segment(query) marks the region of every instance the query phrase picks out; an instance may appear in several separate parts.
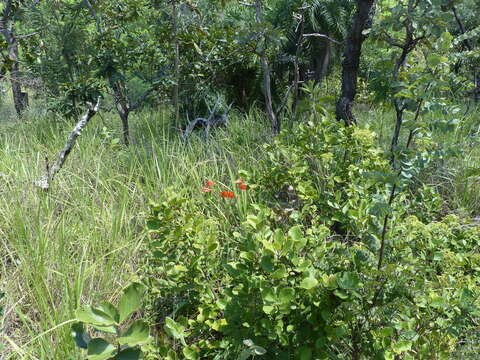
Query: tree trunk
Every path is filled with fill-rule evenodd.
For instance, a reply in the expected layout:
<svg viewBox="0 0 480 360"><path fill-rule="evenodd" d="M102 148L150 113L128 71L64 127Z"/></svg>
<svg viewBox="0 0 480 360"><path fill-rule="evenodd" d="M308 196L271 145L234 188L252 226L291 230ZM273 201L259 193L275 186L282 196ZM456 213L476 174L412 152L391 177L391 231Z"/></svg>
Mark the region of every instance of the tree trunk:
<svg viewBox="0 0 480 360"><path fill-rule="evenodd" d="M299 59L302 53L303 49L303 44L304 24L305 24L303 11L301 17L301 22L298 28L298 33L296 45L296 51L294 61L294 74L293 93L292 108L292 112L296 117L297 108L298 104L299 90L300 76L300 72Z"/></svg>
<svg viewBox="0 0 480 360"><path fill-rule="evenodd" d="M129 139L129 124L128 120L129 116L129 111L125 111L125 109L123 109L118 111L122 122L122 132L124 143L127 147L128 146L130 142Z"/></svg>
<svg viewBox="0 0 480 360"><path fill-rule="evenodd" d="M117 111L122 122L122 132L124 143L127 147L130 142L129 128L129 124L128 120L130 111L131 110L130 103L128 97L126 85L123 80L116 80L110 79L110 85L114 93L114 99Z"/></svg>
<svg viewBox="0 0 480 360"><path fill-rule="evenodd" d="M345 121L346 125L351 125L357 122L352 112L352 108L356 94L358 73L360 61L362 45L367 36L363 32L371 26L375 10L375 0L357 0L357 8L349 34L347 38L344 54L344 59L342 65L342 81L341 94L336 106L336 114L337 120L341 120Z"/></svg>
<svg viewBox="0 0 480 360"><path fill-rule="evenodd" d="M275 115L273 108L273 104L271 90L271 83L270 72L271 72L266 53L264 48L259 54L260 55L263 74L264 92L266 107L267 114L272 125L273 134L277 136L280 132L280 123L279 119ZM262 0L255 0L254 4L256 12L256 21L259 25L263 23L263 5ZM262 36L264 42L265 40L265 36Z"/></svg>
<svg viewBox="0 0 480 360"><path fill-rule="evenodd" d="M396 122L393 137L392 135L391 150L390 148L391 154L391 160L393 168L395 169L397 164L396 163L396 158L395 153L397 149L398 145L398 141L400 136L400 133L403 122L403 117L404 109L403 105L401 105L397 103L395 103L396 117Z"/></svg>
<svg viewBox="0 0 480 360"><path fill-rule="evenodd" d="M13 25L8 23L11 21L8 17L10 15L10 11L5 10L6 13L0 19L0 31L4 37L8 47L8 54L9 58L12 62L10 69L10 78L11 82L13 99L15 108L18 115L21 116L21 115L28 105L28 94L22 91L20 79L20 67L18 57L18 42L13 33ZM11 3L6 5L10 10Z"/></svg>
<svg viewBox="0 0 480 360"><path fill-rule="evenodd" d="M172 6L173 28L173 32L175 48L175 61L174 65L175 69L175 83L174 88L173 99L175 111L175 126L179 127L180 125L179 97L180 77L180 56L179 51L178 28L178 17L177 0L172 0Z"/></svg>
<svg viewBox="0 0 480 360"><path fill-rule="evenodd" d="M330 41L329 40L325 40L325 47L323 59L322 64L321 75L321 79L323 79L327 76L331 58L332 46Z"/></svg>

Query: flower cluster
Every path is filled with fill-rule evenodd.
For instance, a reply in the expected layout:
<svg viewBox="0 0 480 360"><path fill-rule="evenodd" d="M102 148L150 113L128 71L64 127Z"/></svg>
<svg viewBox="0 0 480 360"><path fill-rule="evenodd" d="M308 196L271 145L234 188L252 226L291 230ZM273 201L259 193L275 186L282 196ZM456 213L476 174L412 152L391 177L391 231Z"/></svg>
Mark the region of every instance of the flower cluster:
<svg viewBox="0 0 480 360"><path fill-rule="evenodd" d="M216 185L213 181L209 180L205 182L204 186L201 191L205 193L209 193L213 191L213 187L217 186ZM235 181L235 183L241 191L245 191L248 190L248 186L241 177L239 179ZM235 193L231 191L222 191L221 193L220 191L220 196L224 198L235 198Z"/></svg>

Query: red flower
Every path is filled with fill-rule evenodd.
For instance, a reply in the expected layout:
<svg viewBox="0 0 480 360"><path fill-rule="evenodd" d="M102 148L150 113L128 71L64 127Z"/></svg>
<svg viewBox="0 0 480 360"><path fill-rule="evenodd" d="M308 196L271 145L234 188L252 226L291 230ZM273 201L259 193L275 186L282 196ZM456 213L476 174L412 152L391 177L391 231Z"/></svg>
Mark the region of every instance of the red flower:
<svg viewBox="0 0 480 360"><path fill-rule="evenodd" d="M210 181L206 181L206 186L209 187L215 186L215 183L214 182L209 180Z"/></svg>
<svg viewBox="0 0 480 360"><path fill-rule="evenodd" d="M202 188L202 192L207 193L212 191L213 190L207 187L203 187L205 188Z"/></svg>
<svg viewBox="0 0 480 360"><path fill-rule="evenodd" d="M240 184L239 185L239 189L243 191L245 191L249 188L248 187L246 184L242 183Z"/></svg>
<svg viewBox="0 0 480 360"><path fill-rule="evenodd" d="M244 183L244 180L241 178L239 178L239 179L235 181L235 185L236 184L240 185Z"/></svg>
<svg viewBox="0 0 480 360"><path fill-rule="evenodd" d="M220 195L224 198L234 198L235 196L236 195L232 192L228 191L222 191Z"/></svg>

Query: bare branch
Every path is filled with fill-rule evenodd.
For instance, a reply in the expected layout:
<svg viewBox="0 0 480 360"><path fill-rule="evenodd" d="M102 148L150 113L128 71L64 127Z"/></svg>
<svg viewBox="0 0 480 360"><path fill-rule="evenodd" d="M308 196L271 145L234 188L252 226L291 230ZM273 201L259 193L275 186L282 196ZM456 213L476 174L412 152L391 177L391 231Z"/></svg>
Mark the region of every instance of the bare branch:
<svg viewBox="0 0 480 360"><path fill-rule="evenodd" d="M308 34L305 34L302 36L307 37L316 37L323 38L332 42L336 44L341 45L342 43L324 34L316 33L312 33Z"/></svg>
<svg viewBox="0 0 480 360"><path fill-rule="evenodd" d="M63 166L68 156L76 142L77 137L81 135L81 131L83 130L90 120L98 111L100 104L100 97L99 97L96 104L93 106L89 102L88 109L77 124L69 136L67 140L63 149L59 153L57 159L51 168L47 162L46 167L46 174L39 181L35 181L34 185L48 191L50 184L53 180L55 176L60 170Z"/></svg>

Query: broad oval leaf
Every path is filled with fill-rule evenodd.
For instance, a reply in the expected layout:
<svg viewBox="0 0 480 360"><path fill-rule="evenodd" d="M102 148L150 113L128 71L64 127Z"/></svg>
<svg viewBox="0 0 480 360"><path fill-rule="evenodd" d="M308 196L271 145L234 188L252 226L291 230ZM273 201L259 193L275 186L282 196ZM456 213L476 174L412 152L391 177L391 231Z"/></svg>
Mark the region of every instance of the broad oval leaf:
<svg viewBox="0 0 480 360"><path fill-rule="evenodd" d="M136 320L130 327L122 336L118 338L118 342L122 345L126 345L132 347L146 343L150 340L149 335L149 326L145 321L141 320Z"/></svg>
<svg viewBox="0 0 480 360"><path fill-rule="evenodd" d="M104 340L100 338L92 339L88 344L87 360L106 360L116 355L117 351L116 347Z"/></svg>
<svg viewBox="0 0 480 360"><path fill-rule="evenodd" d="M115 324L115 320L107 313L101 310L88 305L81 308L77 309L76 313L76 317L79 321L90 324L94 325L107 327Z"/></svg>
<svg viewBox="0 0 480 360"><path fill-rule="evenodd" d="M303 279L299 286L304 289L309 290L317 286L318 284L318 280L312 277L306 277L308 278Z"/></svg>
<svg viewBox="0 0 480 360"><path fill-rule="evenodd" d="M142 300L145 290L145 285L138 283L133 283L125 289L123 294L120 300L119 307L119 323L123 322L127 317L140 308Z"/></svg>

